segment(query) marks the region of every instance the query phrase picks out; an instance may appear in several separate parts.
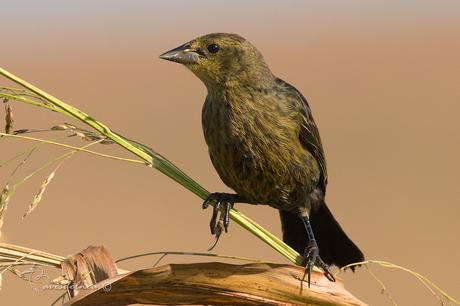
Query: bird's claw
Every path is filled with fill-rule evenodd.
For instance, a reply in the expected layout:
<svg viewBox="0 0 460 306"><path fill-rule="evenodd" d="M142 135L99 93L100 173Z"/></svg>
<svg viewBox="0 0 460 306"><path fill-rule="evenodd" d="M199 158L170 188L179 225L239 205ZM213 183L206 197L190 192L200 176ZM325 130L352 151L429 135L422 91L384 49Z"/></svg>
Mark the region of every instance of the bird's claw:
<svg viewBox="0 0 460 306"><path fill-rule="evenodd" d="M215 238L213 244L209 247L207 251L209 252L209 251L213 250L216 245L217 245L222 232L223 228L221 220L218 221L215 231Z"/></svg>
<svg viewBox="0 0 460 306"><path fill-rule="evenodd" d="M213 208L213 210L212 217L210 223L211 234L216 234L217 226L218 219L217 219L220 208L222 204L223 203L219 201L217 202L216 202Z"/></svg>
<svg viewBox="0 0 460 306"><path fill-rule="evenodd" d="M329 269L329 266L323 261L319 255L319 249L316 242L314 240L309 242L304 252L304 259L302 265L306 267L304 278L307 276L308 286L310 289L311 279L311 275L313 268L315 265L323 270L326 278L331 281L335 283L335 278Z"/></svg>
<svg viewBox="0 0 460 306"><path fill-rule="evenodd" d="M213 235L218 234L217 228L218 226L218 213L223 206L223 212L221 216L223 220L223 225L226 233L228 229L230 218L229 213L231 208L233 208L234 202L230 194L220 193L211 193L206 200L202 203L202 208L205 209L209 206L211 202L214 202L213 212L212 217L210 223L210 228Z"/></svg>

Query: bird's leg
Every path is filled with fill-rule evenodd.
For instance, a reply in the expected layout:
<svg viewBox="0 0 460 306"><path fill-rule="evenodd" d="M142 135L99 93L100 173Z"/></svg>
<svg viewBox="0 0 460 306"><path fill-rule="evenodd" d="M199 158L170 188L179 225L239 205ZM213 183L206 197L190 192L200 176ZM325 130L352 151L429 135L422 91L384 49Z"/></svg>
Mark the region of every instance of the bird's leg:
<svg viewBox="0 0 460 306"><path fill-rule="evenodd" d="M218 213L222 206L224 207L223 216L223 223L226 233L228 229L230 219L229 215L230 209L234 207L234 203L247 203L254 204L254 203L241 196L237 194L219 193L211 193L203 203L202 206L204 210L213 202L215 203L213 208L213 212L212 217L210 223L211 232L213 235L216 233L217 223L217 219Z"/></svg>
<svg viewBox="0 0 460 306"><path fill-rule="evenodd" d="M319 250L313 231L311 224L308 217L301 217L305 227L307 234L308 239L308 243L305 249L304 253L304 257L302 265L306 267L305 272L308 278L308 285L310 288L311 274L314 264L320 268L324 271L325 276L331 281L335 281L335 277L333 275L330 271L328 265L320 258L319 254Z"/></svg>

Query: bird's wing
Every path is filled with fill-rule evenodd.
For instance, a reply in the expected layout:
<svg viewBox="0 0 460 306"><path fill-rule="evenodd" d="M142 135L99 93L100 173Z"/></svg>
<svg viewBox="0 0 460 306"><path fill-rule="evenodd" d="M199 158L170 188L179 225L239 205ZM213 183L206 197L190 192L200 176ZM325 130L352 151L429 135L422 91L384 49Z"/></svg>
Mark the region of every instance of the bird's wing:
<svg viewBox="0 0 460 306"><path fill-rule="evenodd" d="M300 111L302 119L299 134L299 139L302 145L309 153L313 155L321 170L320 187L324 194L328 179L326 162L319 133L319 131L313 118L311 110L306 99L295 87L284 81L278 78L275 80L279 85L283 87L288 91L295 101L293 101L296 106L300 107Z"/></svg>

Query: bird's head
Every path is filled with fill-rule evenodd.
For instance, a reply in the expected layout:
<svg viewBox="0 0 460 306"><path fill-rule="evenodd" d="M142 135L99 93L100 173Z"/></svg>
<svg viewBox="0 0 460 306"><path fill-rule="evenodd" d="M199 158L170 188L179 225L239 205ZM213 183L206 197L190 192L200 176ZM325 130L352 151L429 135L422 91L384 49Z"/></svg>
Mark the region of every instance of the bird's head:
<svg viewBox="0 0 460 306"><path fill-rule="evenodd" d="M214 88L217 86L235 86L243 84L246 86L256 85L259 87L272 81L274 78L260 53L255 47L242 37L236 34L214 33L199 37L176 48L162 54L160 58L171 61L181 63L191 70L197 77L201 79L208 88Z"/></svg>

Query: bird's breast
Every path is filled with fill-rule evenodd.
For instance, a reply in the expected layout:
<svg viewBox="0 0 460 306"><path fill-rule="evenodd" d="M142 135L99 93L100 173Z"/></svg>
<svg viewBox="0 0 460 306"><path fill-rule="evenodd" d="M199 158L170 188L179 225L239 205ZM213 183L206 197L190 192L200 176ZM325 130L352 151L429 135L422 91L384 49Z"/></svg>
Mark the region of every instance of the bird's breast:
<svg viewBox="0 0 460 306"><path fill-rule="evenodd" d="M295 119L278 105L269 99L248 94L244 95L227 95L216 96L208 95L203 107L202 120L204 134L212 162L222 180L239 194L257 202L275 206L290 202L290 196L300 188L306 188L308 177L305 167L308 167L308 159L298 140L299 127Z"/></svg>

